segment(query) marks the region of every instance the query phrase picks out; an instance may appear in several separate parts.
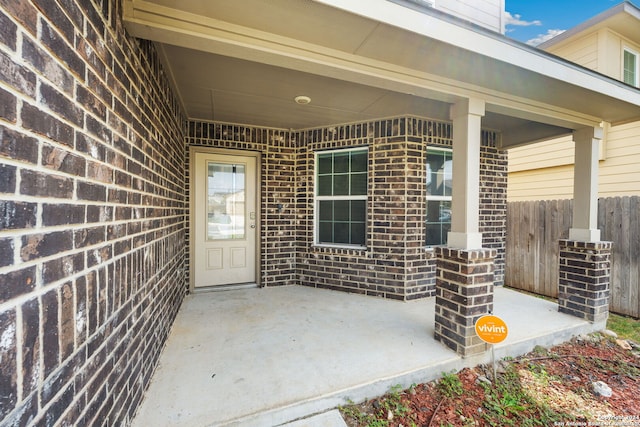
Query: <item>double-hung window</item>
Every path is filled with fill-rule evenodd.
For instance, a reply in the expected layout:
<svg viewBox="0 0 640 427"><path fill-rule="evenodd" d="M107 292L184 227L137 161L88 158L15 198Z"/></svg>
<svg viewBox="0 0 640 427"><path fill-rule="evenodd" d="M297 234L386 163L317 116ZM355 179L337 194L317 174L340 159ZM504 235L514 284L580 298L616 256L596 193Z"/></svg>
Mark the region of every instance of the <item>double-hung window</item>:
<svg viewBox="0 0 640 427"><path fill-rule="evenodd" d="M623 51L623 81L628 84L638 87L640 86L640 64L639 57L638 53L631 50L632 49L625 48Z"/></svg>
<svg viewBox="0 0 640 427"><path fill-rule="evenodd" d="M452 173L452 151L449 149L427 149L426 176L426 246L432 246L446 244L447 240L447 235L451 228Z"/></svg>
<svg viewBox="0 0 640 427"><path fill-rule="evenodd" d="M316 223L315 234L315 242L322 245L349 246L365 247L366 243L368 162L368 148L357 148L316 153L315 218Z"/></svg>

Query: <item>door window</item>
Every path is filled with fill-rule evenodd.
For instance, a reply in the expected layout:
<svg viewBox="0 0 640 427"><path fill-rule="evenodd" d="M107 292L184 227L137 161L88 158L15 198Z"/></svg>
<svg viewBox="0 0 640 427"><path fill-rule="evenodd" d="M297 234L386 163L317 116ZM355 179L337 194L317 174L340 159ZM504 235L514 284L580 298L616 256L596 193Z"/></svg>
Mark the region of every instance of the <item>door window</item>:
<svg viewBox="0 0 640 427"><path fill-rule="evenodd" d="M244 164L231 164L212 162L207 163L207 200L206 204L207 226L207 240L218 240L245 239L245 185L246 177Z"/></svg>

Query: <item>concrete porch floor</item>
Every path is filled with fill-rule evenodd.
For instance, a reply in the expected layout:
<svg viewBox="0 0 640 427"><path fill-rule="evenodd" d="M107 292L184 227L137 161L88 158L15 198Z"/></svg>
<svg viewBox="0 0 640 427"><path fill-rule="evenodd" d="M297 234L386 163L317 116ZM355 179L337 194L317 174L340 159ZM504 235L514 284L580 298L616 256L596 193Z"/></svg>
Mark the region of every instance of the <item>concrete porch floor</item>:
<svg viewBox="0 0 640 427"><path fill-rule="evenodd" d="M143 403L133 422L133 426L204 426L217 425L250 426L275 426L344 404L348 400L359 401L385 393L390 387L399 384L404 387L438 378L442 373L490 362L490 353L464 359L433 339L435 297L406 303L301 286L287 286L264 289L243 289L187 295L178 315ZM549 346L568 340L571 336L604 328L557 311L557 304L503 288L495 288L494 313L505 320L509 328L509 337L496 347L496 358L524 354L537 345Z"/></svg>

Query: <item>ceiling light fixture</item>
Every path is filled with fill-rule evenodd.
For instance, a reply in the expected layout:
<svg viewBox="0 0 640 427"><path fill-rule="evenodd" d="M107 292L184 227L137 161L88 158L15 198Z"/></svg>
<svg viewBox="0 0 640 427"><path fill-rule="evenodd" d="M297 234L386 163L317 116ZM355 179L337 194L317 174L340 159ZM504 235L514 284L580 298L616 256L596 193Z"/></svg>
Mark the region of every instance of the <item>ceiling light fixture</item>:
<svg viewBox="0 0 640 427"><path fill-rule="evenodd" d="M300 96L296 96L294 99L295 102L300 105L305 105L310 103L311 102L311 98L307 96L301 95Z"/></svg>

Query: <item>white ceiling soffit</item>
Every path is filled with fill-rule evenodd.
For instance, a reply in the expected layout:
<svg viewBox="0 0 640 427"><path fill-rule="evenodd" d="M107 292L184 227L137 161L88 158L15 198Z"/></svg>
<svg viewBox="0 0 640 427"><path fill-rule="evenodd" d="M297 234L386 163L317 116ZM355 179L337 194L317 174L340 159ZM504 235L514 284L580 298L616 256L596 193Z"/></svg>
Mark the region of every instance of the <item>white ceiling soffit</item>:
<svg viewBox="0 0 640 427"><path fill-rule="evenodd" d="M466 97L477 97L488 101L484 126L503 130L510 143L518 144L605 121L619 123L640 119L640 92L615 81L585 70L522 44L511 41L499 35L433 12L418 12L384 0L233 0L149 1L125 0L125 22L132 35L161 43L165 59L190 117L280 127L304 128L402 114L415 114L445 119L449 104ZM303 107L292 102L293 96L302 94L312 97L312 103ZM532 122L542 124L538 129Z"/></svg>

